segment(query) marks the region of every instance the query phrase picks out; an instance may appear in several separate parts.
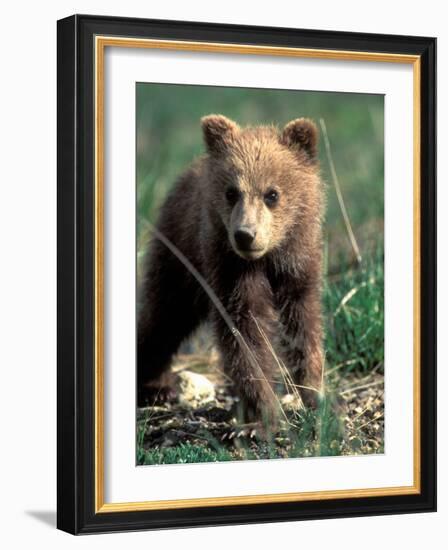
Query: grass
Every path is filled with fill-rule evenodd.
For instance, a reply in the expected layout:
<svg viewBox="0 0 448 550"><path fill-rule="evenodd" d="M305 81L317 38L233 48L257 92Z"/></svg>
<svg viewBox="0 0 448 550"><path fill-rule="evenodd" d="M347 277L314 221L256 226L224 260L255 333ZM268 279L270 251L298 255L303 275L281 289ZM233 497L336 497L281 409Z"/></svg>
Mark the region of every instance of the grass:
<svg viewBox="0 0 448 550"><path fill-rule="evenodd" d="M382 248L378 248L365 258L359 268L347 270L344 274L333 281L331 277L326 277L323 297L326 326L326 341L327 363L334 366L343 365L346 372L357 371L366 372L383 363L384 357L384 282L383 253Z"/></svg>
<svg viewBox="0 0 448 550"><path fill-rule="evenodd" d="M191 463L218 462L229 461L234 459L231 453L224 448L217 450L198 445L194 445L188 442L186 443L180 443L177 447L151 450L145 450L140 447L138 449L137 462L141 465L172 464Z"/></svg>
<svg viewBox="0 0 448 550"><path fill-rule="evenodd" d="M295 412L287 425L269 438L236 437L221 439L214 430L200 429L192 433L184 431L195 414L172 409L169 422L177 421L178 429L169 431L177 439L169 444L150 444L148 433L157 422L150 414L139 420L137 427L137 464L160 464L356 454L384 451L383 438L384 276L383 216L384 210L383 175L384 158L383 143L383 97L371 95L238 89L149 84L137 84L137 158L138 260L142 259L144 244L148 236L145 231L147 221L154 223L159 208L178 175L203 149L199 121L200 117L211 112L219 112L243 124L276 123L281 126L291 119L307 115L318 122L323 118L328 140L321 140L320 151L322 174L328 185L328 202L325 226L325 276L323 292L326 361L325 394L316 410ZM334 183L335 171L346 210L344 219ZM354 258L353 236L363 259L359 265ZM191 367L207 376L210 372L210 364ZM349 237L347 233L347 218L354 234ZM233 434L239 427L229 423L229 429Z"/></svg>

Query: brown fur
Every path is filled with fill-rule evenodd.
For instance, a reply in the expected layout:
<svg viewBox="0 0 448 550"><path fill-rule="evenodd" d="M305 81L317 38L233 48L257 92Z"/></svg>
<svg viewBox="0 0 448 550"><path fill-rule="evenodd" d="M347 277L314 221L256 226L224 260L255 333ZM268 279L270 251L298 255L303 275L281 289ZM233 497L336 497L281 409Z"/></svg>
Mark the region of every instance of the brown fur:
<svg viewBox="0 0 448 550"><path fill-rule="evenodd" d="M272 383L275 377L276 361L262 334L274 343L297 384L320 389L323 363L320 299L322 247L321 242L321 226L324 203L324 194L317 161L317 130L313 122L303 119L292 121L280 132L274 127L239 128L237 124L220 115L211 115L201 120L207 154L192 165L180 178L161 210L157 228L204 277L219 299L250 350L241 345L195 278L178 258L158 238L151 241L143 284L138 333L138 379L139 401L142 405L154 389L165 394L170 387L169 363L181 343L205 319L212 321L225 370L234 382L249 416L274 418L277 412ZM242 246L237 238L239 230L250 234L251 244ZM302 394L310 402L315 393Z"/></svg>

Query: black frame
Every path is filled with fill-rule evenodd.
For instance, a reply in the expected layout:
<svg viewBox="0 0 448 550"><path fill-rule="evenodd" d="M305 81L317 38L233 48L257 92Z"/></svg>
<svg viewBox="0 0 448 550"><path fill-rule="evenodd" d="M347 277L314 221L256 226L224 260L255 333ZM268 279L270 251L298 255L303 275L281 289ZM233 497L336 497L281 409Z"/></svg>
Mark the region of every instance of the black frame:
<svg viewBox="0 0 448 550"><path fill-rule="evenodd" d="M58 401L57 527L72 534L148 529L377 515L436 511L436 161L436 39L432 38L199 23L78 15L58 21L58 87L57 92L58 138ZM421 56L421 396L421 493L412 495L356 498L303 502L238 505L151 511L116 512L95 514L94 507L94 63L93 48L95 35L149 38L390 53Z"/></svg>

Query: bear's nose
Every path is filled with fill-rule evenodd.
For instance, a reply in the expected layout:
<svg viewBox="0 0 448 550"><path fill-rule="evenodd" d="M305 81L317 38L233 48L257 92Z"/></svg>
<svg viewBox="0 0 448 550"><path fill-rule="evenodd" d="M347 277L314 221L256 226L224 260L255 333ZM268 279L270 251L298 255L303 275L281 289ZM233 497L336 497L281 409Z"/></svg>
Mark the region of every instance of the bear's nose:
<svg viewBox="0 0 448 550"><path fill-rule="evenodd" d="M243 228L238 229L234 234L235 241L239 249L244 251L250 249L251 245L254 240L255 236L255 231L251 230L252 229L245 227L241 227Z"/></svg>

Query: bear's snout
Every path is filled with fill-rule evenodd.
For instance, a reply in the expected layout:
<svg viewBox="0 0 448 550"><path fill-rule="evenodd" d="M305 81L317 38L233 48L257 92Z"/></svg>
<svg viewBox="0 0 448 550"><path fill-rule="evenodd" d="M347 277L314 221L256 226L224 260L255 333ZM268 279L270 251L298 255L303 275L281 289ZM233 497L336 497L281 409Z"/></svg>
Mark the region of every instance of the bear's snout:
<svg viewBox="0 0 448 550"><path fill-rule="evenodd" d="M234 236L235 241L238 248L242 251L247 251L251 250L252 244L254 240L256 235L256 231L248 227L242 227L235 231Z"/></svg>

